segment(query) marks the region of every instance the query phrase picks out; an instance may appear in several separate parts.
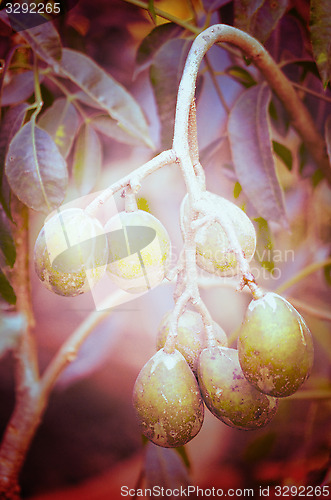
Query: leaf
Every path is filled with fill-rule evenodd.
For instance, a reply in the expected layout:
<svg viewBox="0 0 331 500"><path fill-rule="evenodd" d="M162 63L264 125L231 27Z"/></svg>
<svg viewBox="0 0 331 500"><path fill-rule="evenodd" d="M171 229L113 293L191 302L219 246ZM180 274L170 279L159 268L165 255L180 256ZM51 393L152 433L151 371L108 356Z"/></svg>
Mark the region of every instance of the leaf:
<svg viewBox="0 0 331 500"><path fill-rule="evenodd" d="M8 280L2 271L1 269L0 271L0 296L7 302L13 306L16 302L16 296L14 291Z"/></svg>
<svg viewBox="0 0 331 500"><path fill-rule="evenodd" d="M77 85L99 106L107 111L111 117L117 121L120 126L149 147L153 148L153 144L149 135L147 123L142 111L139 105L127 90L115 80L91 59L80 52L70 49L63 49L62 53L61 68L61 72Z"/></svg>
<svg viewBox="0 0 331 500"><path fill-rule="evenodd" d="M233 194L235 199L237 199L242 191L242 188L239 182L237 181L236 181L234 186L234 190Z"/></svg>
<svg viewBox="0 0 331 500"><path fill-rule="evenodd" d="M91 118L89 122L94 129L99 132L110 138L122 143L134 146L141 146L141 141L124 130L118 125L116 121L112 119L109 115L98 115L92 118Z"/></svg>
<svg viewBox="0 0 331 500"><path fill-rule="evenodd" d="M324 88L326 88L331 77L331 17L330 0L311 0L310 7L311 7L310 16L310 29L313 51L316 62L323 84Z"/></svg>
<svg viewBox="0 0 331 500"><path fill-rule="evenodd" d="M292 169L293 160L292 153L287 147L282 144L277 142L278 141L272 141L274 151L277 155L283 162L290 172Z"/></svg>
<svg viewBox="0 0 331 500"><path fill-rule="evenodd" d="M49 212L60 205L64 199L68 176L65 162L53 140L48 133L36 126L30 121L21 128L13 139L9 147L6 159L5 170L11 188L20 200L29 207L35 210Z"/></svg>
<svg viewBox="0 0 331 500"><path fill-rule="evenodd" d="M272 125L275 129L282 137L286 137L289 127L289 121L287 113L282 103L278 97L273 94L272 99L269 106L269 112L271 120Z"/></svg>
<svg viewBox="0 0 331 500"><path fill-rule="evenodd" d="M8 218L3 209L0 208L0 252L3 256L5 265L13 267L16 257L16 251L14 242Z"/></svg>
<svg viewBox="0 0 331 500"><path fill-rule="evenodd" d="M276 26L278 22L284 15L288 5L288 0L264 0L263 4L257 11L254 15L251 20L250 31L253 36L263 43L268 39L271 33Z"/></svg>
<svg viewBox="0 0 331 500"><path fill-rule="evenodd" d="M226 69L226 73L246 88L248 88L256 84L256 82L252 76L248 71L241 67L236 65L235 65Z"/></svg>
<svg viewBox="0 0 331 500"><path fill-rule="evenodd" d="M162 149L168 149L172 143L177 95L178 87L188 49L187 41L182 39L175 39L165 43L155 56L153 63L150 69L150 77L157 105L159 118L161 123L161 137Z"/></svg>
<svg viewBox="0 0 331 500"><path fill-rule="evenodd" d="M262 266L270 272L274 271L273 249L274 247L272 234L270 230L268 222L264 218L261 217L253 219L257 222L257 246L255 254L255 257Z"/></svg>
<svg viewBox="0 0 331 500"><path fill-rule="evenodd" d="M242 93L230 112L228 123L228 132L233 161L238 181L249 199L260 215L267 220L281 223L284 227L288 227L283 197L283 193L277 177L270 138L267 112L271 95L270 90L266 85L262 84L253 87Z"/></svg>
<svg viewBox="0 0 331 500"><path fill-rule="evenodd" d="M4 173L5 160L8 147L12 139L21 127L24 121L28 106L25 102L9 109L4 116L0 128L0 201L8 217L11 219L10 204L10 188L6 177Z"/></svg>
<svg viewBox="0 0 331 500"><path fill-rule="evenodd" d="M0 313L0 357L4 355L9 349L15 348L20 338L21 334L26 327L26 321L24 317L21 313Z"/></svg>
<svg viewBox="0 0 331 500"><path fill-rule="evenodd" d="M48 21L42 16L36 13L24 14L19 15L15 14L7 16L4 11L0 12L0 17L7 25L11 25L15 31L20 31L20 36L29 44L33 51L37 53L42 59L50 64L54 64L54 62L60 60L61 56L61 43L59 35L52 22ZM42 24L36 26L37 22Z"/></svg>
<svg viewBox="0 0 331 500"><path fill-rule="evenodd" d="M80 124L79 116L73 104L67 98L57 98L54 102L43 114L38 121L38 126L47 132L51 136L63 157L66 158L70 151Z"/></svg>
<svg viewBox="0 0 331 500"><path fill-rule="evenodd" d="M235 22L235 27L247 32L250 32L250 25L252 17L258 9L262 4L264 0L234 0Z"/></svg>
<svg viewBox="0 0 331 500"><path fill-rule="evenodd" d="M266 41L278 22L284 14L287 8L288 0L235 0L235 26L245 31L264 43Z"/></svg>
<svg viewBox="0 0 331 500"><path fill-rule="evenodd" d="M4 86L1 98L1 106L8 106L19 103L29 98L34 92L34 76L32 71L26 71L22 73L13 74L9 82ZM42 81L42 76L39 80Z"/></svg>
<svg viewBox="0 0 331 500"><path fill-rule="evenodd" d="M325 139L327 147L327 151L329 159L330 167L331 165L331 114L327 119L325 125Z"/></svg>
<svg viewBox="0 0 331 500"><path fill-rule="evenodd" d="M150 442L146 446L145 464L146 482L147 488L153 489L156 485L160 488L169 489L173 490L180 487L187 488L190 482L188 471L182 459L175 449L169 448L164 448L157 446Z"/></svg>
<svg viewBox="0 0 331 500"><path fill-rule="evenodd" d="M102 155L101 144L97 133L90 124L84 124L81 128L79 132L75 147L73 163L73 175L76 187L81 195L88 194L93 188L101 171L102 159Z"/></svg>
<svg viewBox="0 0 331 500"><path fill-rule="evenodd" d="M136 56L136 65L140 67L140 69L144 69L151 64L156 53L167 41L176 37L182 32L182 28L173 23L168 22L155 27L142 41L138 48Z"/></svg>

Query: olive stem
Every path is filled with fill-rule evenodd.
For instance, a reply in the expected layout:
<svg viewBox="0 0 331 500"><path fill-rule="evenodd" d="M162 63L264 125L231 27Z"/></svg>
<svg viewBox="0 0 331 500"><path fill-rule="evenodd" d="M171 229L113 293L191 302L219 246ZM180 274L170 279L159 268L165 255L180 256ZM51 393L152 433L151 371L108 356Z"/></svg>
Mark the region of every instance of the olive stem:
<svg viewBox="0 0 331 500"><path fill-rule="evenodd" d="M106 189L91 202L85 209L86 213L91 216L93 216L103 204L117 192L129 186L135 191L140 187L140 182L149 175L153 173L163 166L169 165L177 162L177 158L174 150L171 149L164 151L134 171L114 183Z"/></svg>

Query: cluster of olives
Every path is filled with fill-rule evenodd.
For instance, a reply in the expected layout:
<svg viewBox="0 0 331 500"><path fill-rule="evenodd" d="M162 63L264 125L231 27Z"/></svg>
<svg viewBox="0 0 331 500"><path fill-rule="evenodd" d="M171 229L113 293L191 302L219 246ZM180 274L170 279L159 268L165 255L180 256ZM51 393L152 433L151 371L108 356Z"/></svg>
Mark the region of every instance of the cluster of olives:
<svg viewBox="0 0 331 500"><path fill-rule="evenodd" d="M43 284L51 291L63 296L73 297L88 291L101 279L105 272L118 287L131 293L143 292L154 287L164 279L171 248L169 236L166 230L159 220L149 213L138 209L132 212L121 212L112 217L103 227L97 218L90 216L81 208L69 208L58 212L46 221L37 238L34 251L34 260L36 273Z"/></svg>
<svg viewBox="0 0 331 500"><path fill-rule="evenodd" d="M310 332L302 317L288 301L275 293L269 292L251 300L239 333L237 349L228 347L227 336L221 327L213 321L213 335L205 326L198 312L187 309L180 315L173 333L173 312L169 312L163 317L158 331L155 354L141 370L134 385L133 402L141 430L146 437L156 444L165 447L177 447L185 444L198 434L203 423L205 406L222 422L238 429L251 430L266 426L277 412L278 399L293 394L309 376L313 362L313 344ZM59 212L46 221L36 241L34 254L36 272L47 288L60 295L73 296L86 292L99 281L105 272L117 286L131 293L143 292L157 285L164 279L171 246L167 231L158 219L145 211L122 212L111 218L104 226L80 208L71 208ZM197 265L204 270L220 276L232 276L240 272L237 254L223 227L211 216L211 223L196 227L195 236ZM255 252L256 236L253 224L244 212L231 202L205 190L201 198L209 214L224 213L247 262L251 260ZM182 232L191 231L189 199L187 195L182 202L180 220Z"/></svg>
<svg viewBox="0 0 331 500"><path fill-rule="evenodd" d="M178 320L175 345L172 349L167 349L167 339L171 329L172 312L168 312L163 318L159 327L156 343L157 352L140 371L133 390L133 403L142 433L155 444L166 447L177 447L185 444L197 435L203 424L205 404L213 415L226 424L237 429L252 430L260 428L269 423L277 411L279 398L293 394L309 376L313 361L313 346L311 334L302 317L289 302L279 295L269 292L258 298L254 298L249 305L239 333L237 349L228 347L227 337L222 328L214 322L213 327L214 332L213 339L208 338L200 313L186 309ZM214 222L196 231L197 265L203 269L220 276L234 275L239 271L235 253L221 225ZM247 261L251 260L255 251L256 239L254 227L244 212L231 202L206 191L203 198L213 205L214 210L225 210ZM183 230L188 229L188 197L183 200L181 211L181 225Z"/></svg>

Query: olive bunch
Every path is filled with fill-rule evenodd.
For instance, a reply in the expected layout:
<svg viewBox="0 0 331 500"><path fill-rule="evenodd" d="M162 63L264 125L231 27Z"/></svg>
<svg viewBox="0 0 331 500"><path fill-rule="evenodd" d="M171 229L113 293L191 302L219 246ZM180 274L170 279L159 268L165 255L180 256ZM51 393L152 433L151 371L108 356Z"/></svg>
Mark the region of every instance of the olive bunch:
<svg viewBox="0 0 331 500"><path fill-rule="evenodd" d="M309 376L313 362L313 345L311 333L303 318L287 300L273 292L256 294L248 306L238 337L237 349L229 347L226 334L218 324L213 322L211 335L209 326L208 331L199 312L186 308L175 322L172 310L167 312L161 320L156 340L156 352L140 371L133 389L133 404L142 433L155 444L165 447L176 447L186 444L200 431L204 418L204 407L225 424L238 429L253 430L267 425L277 411L278 399L293 394ZM123 211L111 218L103 228L99 221L82 209L71 208L59 212L46 221L36 240L34 258L37 275L46 287L57 294L70 297L86 292L98 282L105 273L119 287L132 294L144 292L162 282L166 274L171 248L169 236L161 222L149 213L137 209L130 212ZM238 256L223 226L214 217L210 223L199 226L195 231L196 263L201 269L219 276L233 276L241 272ZM253 224L244 212L231 202L206 190L202 195L203 202L210 212L224 214L247 263L251 260L255 252L256 236ZM180 223L183 233L191 230L189 205L187 195L181 205ZM153 236L148 244L144 245L146 230L150 230Z"/></svg>

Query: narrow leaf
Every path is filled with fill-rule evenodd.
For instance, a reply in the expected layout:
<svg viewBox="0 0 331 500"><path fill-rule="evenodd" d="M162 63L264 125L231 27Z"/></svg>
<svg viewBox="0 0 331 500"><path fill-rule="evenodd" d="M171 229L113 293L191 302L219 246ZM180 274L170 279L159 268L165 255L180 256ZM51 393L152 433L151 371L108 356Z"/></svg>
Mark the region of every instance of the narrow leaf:
<svg viewBox="0 0 331 500"><path fill-rule="evenodd" d="M331 168L331 114L327 119L325 125L325 137L327 148L328 155L329 159L330 166Z"/></svg>
<svg viewBox="0 0 331 500"><path fill-rule="evenodd" d="M182 39L175 39L165 43L155 56L153 63L150 69L150 77L157 105L161 126L161 141L163 150L171 147L173 133L178 86L188 49L187 42Z"/></svg>
<svg viewBox="0 0 331 500"><path fill-rule="evenodd" d="M239 66L234 65L226 69L226 73L237 81L245 87L248 88L256 84L255 80L249 72L245 69Z"/></svg>
<svg viewBox="0 0 331 500"><path fill-rule="evenodd" d="M263 84L248 89L239 97L229 115L228 128L229 140L237 178L246 194L260 215L267 220L278 222L287 228L287 221L282 190L277 177L272 150L267 113L271 94L269 88Z"/></svg>
<svg viewBox="0 0 331 500"><path fill-rule="evenodd" d="M310 30L314 56L324 87L326 88L331 77L331 17L330 0L311 0L310 4L311 8L310 17Z"/></svg>
<svg viewBox="0 0 331 500"><path fill-rule="evenodd" d="M66 158L70 151L80 124L79 116L73 104L67 98L59 98L54 101L54 104L45 111L38 121L38 126L47 132L51 136L63 157Z"/></svg>
<svg viewBox="0 0 331 500"><path fill-rule="evenodd" d="M15 14L7 16L4 11L0 12L0 17L7 25L11 25L15 31L20 31L20 35L40 57L48 63L52 64L61 58L61 43L59 35L52 22L45 19L44 17L37 13L24 14L20 15ZM39 26L35 24L40 23Z"/></svg>
<svg viewBox="0 0 331 500"><path fill-rule="evenodd" d="M185 465L182 459L175 449L159 447L150 442L146 446L145 464L146 478L146 487L153 489L153 486L157 486L173 490L181 487L186 488L190 483L187 467Z"/></svg>
<svg viewBox="0 0 331 500"><path fill-rule="evenodd" d="M19 313L0 313L0 357L4 355L9 349L14 349L16 346L21 335L21 334L26 327L26 321L23 315Z"/></svg>
<svg viewBox="0 0 331 500"><path fill-rule="evenodd" d="M101 171L102 157L102 153L100 141L97 133L90 124L86 124L81 127L76 143L73 164L73 175L77 189L81 195L88 194L93 188Z"/></svg>
<svg viewBox="0 0 331 500"><path fill-rule="evenodd" d="M16 251L8 218L3 209L0 208L0 252L3 256L5 265L12 267L14 264L16 257Z"/></svg>
<svg viewBox="0 0 331 500"><path fill-rule="evenodd" d="M276 141L272 141L274 151L277 155L283 162L290 171L292 170L292 166L293 162L292 152L287 147L280 143Z"/></svg>
<svg viewBox="0 0 331 500"><path fill-rule="evenodd" d="M10 188L6 177L4 174L5 159L9 145L12 139L21 127L24 121L28 106L25 102L9 109L4 116L0 128L0 202L8 217L11 218L10 205Z"/></svg>
<svg viewBox="0 0 331 500"><path fill-rule="evenodd" d="M5 171L11 188L19 199L29 207L35 210L49 212L60 205L64 199L68 176L65 162L53 140L48 133L36 126L30 121L22 127L13 139L9 147L6 159Z"/></svg>
<svg viewBox="0 0 331 500"><path fill-rule="evenodd" d="M90 58L80 52L69 49L63 49L62 53L61 68L61 72L77 85L91 98L101 107L107 111L112 118L116 120L121 127L136 137L144 144L152 148L154 147L149 135L147 123L142 111L139 105L127 90L108 74Z"/></svg>
<svg viewBox="0 0 331 500"><path fill-rule="evenodd" d="M166 23L155 27L142 41L137 51L136 58L136 65L140 67L140 69L144 69L151 64L156 53L167 41L176 37L182 32L182 28L173 23Z"/></svg>
<svg viewBox="0 0 331 500"><path fill-rule="evenodd" d="M14 291L8 280L2 271L1 269L0 271L0 296L8 303L12 305L16 304L16 296Z"/></svg>
<svg viewBox="0 0 331 500"><path fill-rule="evenodd" d="M121 143L122 143L134 146L141 146L141 141L124 130L118 125L116 121L112 119L109 115L98 115L90 119L90 123L93 128L97 131L103 134L107 137L111 138Z"/></svg>
<svg viewBox="0 0 331 500"><path fill-rule="evenodd" d="M269 225L267 221L261 217L253 219L257 222L257 246L255 254L255 257L260 264L271 273L274 269L275 265L274 266L273 251L274 246L273 241L273 237Z"/></svg>

